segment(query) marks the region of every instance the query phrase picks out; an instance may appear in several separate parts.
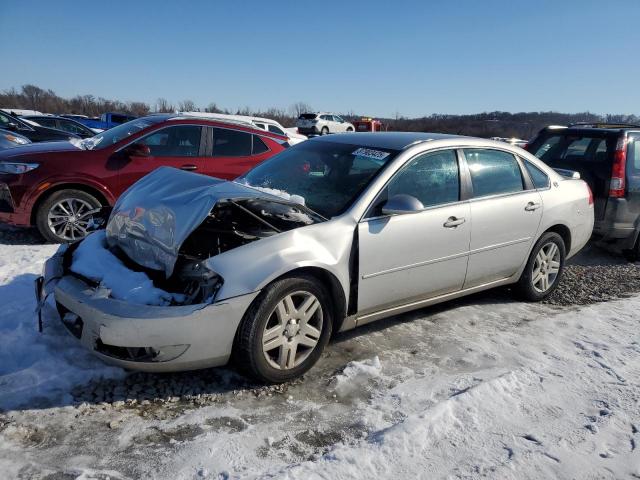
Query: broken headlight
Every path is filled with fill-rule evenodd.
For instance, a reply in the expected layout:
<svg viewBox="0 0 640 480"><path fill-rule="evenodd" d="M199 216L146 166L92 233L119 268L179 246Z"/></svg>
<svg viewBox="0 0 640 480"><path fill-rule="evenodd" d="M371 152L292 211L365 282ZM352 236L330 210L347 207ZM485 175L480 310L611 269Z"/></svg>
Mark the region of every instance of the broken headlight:
<svg viewBox="0 0 640 480"><path fill-rule="evenodd" d="M193 260L182 263L175 275L182 287L182 292L186 297L185 304L212 303L215 299L217 293L223 283L223 279L215 272L207 267L204 262L197 260Z"/></svg>

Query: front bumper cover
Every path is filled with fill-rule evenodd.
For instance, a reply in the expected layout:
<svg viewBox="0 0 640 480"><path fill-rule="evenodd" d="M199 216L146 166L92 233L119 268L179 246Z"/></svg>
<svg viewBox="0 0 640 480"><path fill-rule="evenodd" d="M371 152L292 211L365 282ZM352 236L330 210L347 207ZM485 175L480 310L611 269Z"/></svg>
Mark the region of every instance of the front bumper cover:
<svg viewBox="0 0 640 480"><path fill-rule="evenodd" d="M37 283L38 309L39 313L48 294L53 292L60 319L67 329L85 347L108 363L134 370L158 372L188 370L224 365L230 357L236 330L246 311L258 292L243 295L211 304L176 306L158 306L138 305L100 296L94 288L75 276L62 275L63 254L57 254L46 262L43 276Z"/></svg>

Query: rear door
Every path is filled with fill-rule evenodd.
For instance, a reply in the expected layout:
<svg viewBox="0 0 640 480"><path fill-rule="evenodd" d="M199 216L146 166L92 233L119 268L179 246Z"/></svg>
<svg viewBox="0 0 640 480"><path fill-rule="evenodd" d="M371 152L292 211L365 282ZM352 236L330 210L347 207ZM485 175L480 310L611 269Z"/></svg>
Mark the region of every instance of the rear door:
<svg viewBox="0 0 640 480"><path fill-rule="evenodd" d="M123 159L118 174L118 182L119 190L116 195L121 193L140 178L161 166L169 166L190 171L201 171L204 160L203 126L198 125L176 125L159 129L137 140L131 145L140 144L148 147L150 154L146 156L138 156L130 155ZM124 150L118 154L126 156Z"/></svg>
<svg viewBox="0 0 640 480"><path fill-rule="evenodd" d="M640 131L628 133L627 148L627 160L626 164L627 182L627 192L626 199L630 216L637 216L640 211Z"/></svg>
<svg viewBox="0 0 640 480"><path fill-rule="evenodd" d="M547 132L533 142L528 150L551 167L572 170L579 172L583 180L587 182L594 195L594 215L596 220L604 218L609 192L614 153L618 136L618 132L609 132L570 130L564 130L560 132Z"/></svg>
<svg viewBox="0 0 640 480"><path fill-rule="evenodd" d="M207 141L210 145L207 149L207 155L204 159L201 173L218 178L232 180L245 173L257 164L272 155L272 152L260 136L244 131L220 127L208 127Z"/></svg>
<svg viewBox="0 0 640 480"><path fill-rule="evenodd" d="M527 258L529 250L536 237L542 216L543 207L541 195L530 183L529 178L524 176L519 160L509 152L494 149L478 148L463 149L471 182L472 198L470 202L471 236L468 266L464 289L503 279L513 275Z"/></svg>

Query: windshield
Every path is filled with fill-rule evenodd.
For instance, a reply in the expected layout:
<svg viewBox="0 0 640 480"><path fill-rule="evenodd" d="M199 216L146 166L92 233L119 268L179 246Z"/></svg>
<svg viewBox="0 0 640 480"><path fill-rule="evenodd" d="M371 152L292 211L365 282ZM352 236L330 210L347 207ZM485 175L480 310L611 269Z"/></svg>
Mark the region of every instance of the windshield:
<svg viewBox="0 0 640 480"><path fill-rule="evenodd" d="M346 211L379 171L397 155L398 151L394 150L363 147L359 145L336 143L307 141L286 150L262 163L237 180L238 182L267 190L305 205L312 210L327 218L333 217Z"/></svg>
<svg viewBox="0 0 640 480"><path fill-rule="evenodd" d="M136 119L120 125L95 135L94 137L86 139L83 144L88 150L101 149L110 146L131 135L151 126L167 119L164 117L144 117L146 118Z"/></svg>

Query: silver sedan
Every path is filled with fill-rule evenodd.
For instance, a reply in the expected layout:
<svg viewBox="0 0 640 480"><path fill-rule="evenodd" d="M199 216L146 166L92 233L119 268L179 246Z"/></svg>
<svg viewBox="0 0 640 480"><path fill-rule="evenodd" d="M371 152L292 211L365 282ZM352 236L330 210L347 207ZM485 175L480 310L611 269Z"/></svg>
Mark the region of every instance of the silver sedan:
<svg viewBox="0 0 640 480"><path fill-rule="evenodd" d="M591 235L594 219L593 200L587 184L567 172L558 173L522 149L501 142L457 136L421 133L361 133L317 138L292 147L262 163L232 183L169 168L159 168L130 188L117 202L105 229L59 252L47 262L39 290L40 306L51 291L64 326L85 346L106 361L134 370L173 371L223 365L230 361L257 379L280 383L303 374L316 363L334 331L344 331L386 317L499 286L510 285L519 298L532 302L546 298L559 285L565 261L583 247Z"/></svg>

